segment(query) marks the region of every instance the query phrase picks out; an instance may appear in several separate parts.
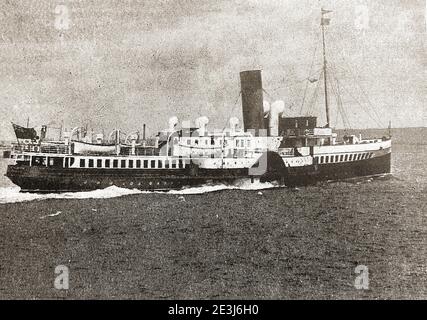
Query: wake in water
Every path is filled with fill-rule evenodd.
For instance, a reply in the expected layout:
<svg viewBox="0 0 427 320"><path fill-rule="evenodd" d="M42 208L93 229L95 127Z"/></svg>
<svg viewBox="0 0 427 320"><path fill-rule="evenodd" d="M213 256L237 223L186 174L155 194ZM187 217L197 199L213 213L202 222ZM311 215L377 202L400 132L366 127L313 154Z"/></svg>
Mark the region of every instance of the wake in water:
<svg viewBox="0 0 427 320"><path fill-rule="evenodd" d="M20 187L6 187L0 188L0 204L5 203L10 203L50 199L94 199L111 198L134 194L146 194L155 193L177 195L201 194L225 190L259 190L283 187L277 183L268 182L262 183L258 181L251 182L250 179L241 179L232 184L208 184L196 187L189 187L178 190L162 191L143 191L135 189L129 189L113 186L107 188L92 191L78 192L55 193L47 194L25 193L20 193ZM327 181L326 184L341 183L349 183L353 184L368 183L374 180L384 180L393 179L392 174L383 174L374 176L353 178L339 181Z"/></svg>
<svg viewBox="0 0 427 320"><path fill-rule="evenodd" d="M140 190L134 190L121 188L113 186L105 189L83 192L78 192L56 193L47 194L25 193L20 193L20 187L12 187L0 188L0 203L9 203L29 201L35 200L56 199L78 199L101 198L110 198L122 196L124 195L140 193Z"/></svg>
<svg viewBox="0 0 427 320"><path fill-rule="evenodd" d="M224 190L260 190L280 187L280 185L272 183L262 183L256 180L253 184L249 179L242 179L233 184L228 185L224 184L209 184L197 187L190 187L179 190L172 190L164 192L160 191L143 191L135 189L129 189L113 186L106 188L92 191L80 192L53 193L49 194L20 193L20 187L8 187L0 188L0 203L10 203L50 199L94 199L111 198L134 194L144 194L155 193L179 195L200 194Z"/></svg>
<svg viewBox="0 0 427 320"><path fill-rule="evenodd" d="M385 174L380 174L368 176L357 177L338 180L329 180L324 183L330 184L339 183L345 183L356 184L369 183L378 180L400 180L392 175L391 173L383 173Z"/></svg>

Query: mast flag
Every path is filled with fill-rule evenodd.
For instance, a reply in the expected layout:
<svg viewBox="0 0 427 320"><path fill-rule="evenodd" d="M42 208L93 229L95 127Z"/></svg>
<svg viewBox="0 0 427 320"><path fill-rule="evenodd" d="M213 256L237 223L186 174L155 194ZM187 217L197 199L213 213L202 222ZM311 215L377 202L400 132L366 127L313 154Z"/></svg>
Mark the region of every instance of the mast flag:
<svg viewBox="0 0 427 320"><path fill-rule="evenodd" d="M12 124L18 143L22 142L27 144L38 139L37 133L35 129L33 128L28 128L20 126L12 122Z"/></svg>
<svg viewBox="0 0 427 320"><path fill-rule="evenodd" d="M330 20L330 18L326 18L322 17L326 14L334 12L331 10L326 10L322 8L321 11L322 16L321 19L321 24L322 26L327 25L331 24L330 23L331 18Z"/></svg>
<svg viewBox="0 0 427 320"><path fill-rule="evenodd" d="M330 20L332 19L329 18L321 18L321 23L322 27L324 25L328 25L330 24Z"/></svg>

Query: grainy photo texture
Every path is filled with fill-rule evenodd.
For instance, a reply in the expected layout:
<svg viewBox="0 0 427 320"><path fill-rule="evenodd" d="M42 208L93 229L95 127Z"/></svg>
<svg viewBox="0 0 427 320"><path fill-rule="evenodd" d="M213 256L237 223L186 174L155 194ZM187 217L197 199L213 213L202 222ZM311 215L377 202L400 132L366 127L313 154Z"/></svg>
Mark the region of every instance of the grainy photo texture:
<svg viewBox="0 0 427 320"><path fill-rule="evenodd" d="M427 299L427 165L427 105L427 1L423 0L30 0L0 0L0 250L0 299L340 299ZM175 305L168 314L197 313ZM250 311L235 306L230 311L237 315Z"/></svg>

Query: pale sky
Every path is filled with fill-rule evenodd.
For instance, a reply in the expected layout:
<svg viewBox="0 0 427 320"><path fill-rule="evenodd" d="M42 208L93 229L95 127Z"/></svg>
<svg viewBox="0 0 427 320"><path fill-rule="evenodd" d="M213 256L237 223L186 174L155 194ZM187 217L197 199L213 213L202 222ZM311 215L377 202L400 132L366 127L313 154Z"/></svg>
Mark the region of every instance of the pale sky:
<svg viewBox="0 0 427 320"><path fill-rule="evenodd" d="M211 128L223 128L231 115L241 118L239 71L251 69L262 69L266 101L285 100L287 114L296 116L300 112L310 67L314 56L311 79L317 77L321 68L320 33L320 7L332 10L328 17L332 19L326 33L328 58L333 76L339 80L342 103L349 122L353 128L386 127L390 119L394 127L427 126L427 29L425 0L343 0L329 1L307 0L240 0L230 1L208 0L56 0L0 0L0 140L13 139L10 121L24 125L28 116L32 127L47 123L57 127L63 119L66 128L87 124L97 130L119 127L126 131L140 130L145 122L150 135L166 127L169 117L176 116L181 120L193 120L199 116L209 116ZM317 82L309 83L303 111L319 116L319 125L324 123L323 95L321 86L316 101L313 97ZM331 126L342 129L343 123L337 109L335 97L331 97Z"/></svg>

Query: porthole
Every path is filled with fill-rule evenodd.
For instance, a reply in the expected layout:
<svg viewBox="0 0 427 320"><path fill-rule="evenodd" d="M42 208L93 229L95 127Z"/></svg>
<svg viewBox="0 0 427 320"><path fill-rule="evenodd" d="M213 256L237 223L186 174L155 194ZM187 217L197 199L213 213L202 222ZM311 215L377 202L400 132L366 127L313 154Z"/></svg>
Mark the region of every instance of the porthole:
<svg viewBox="0 0 427 320"><path fill-rule="evenodd" d="M150 186L153 184L151 180L149 183Z"/></svg>
<svg viewBox="0 0 427 320"><path fill-rule="evenodd" d="M134 183L132 182L130 182L131 187Z"/></svg>

